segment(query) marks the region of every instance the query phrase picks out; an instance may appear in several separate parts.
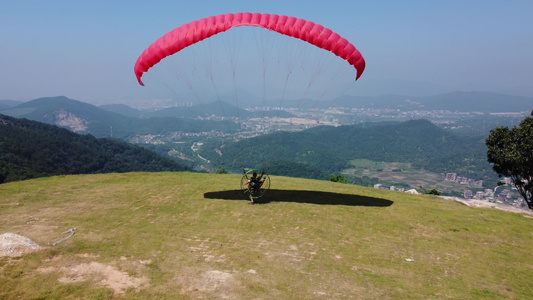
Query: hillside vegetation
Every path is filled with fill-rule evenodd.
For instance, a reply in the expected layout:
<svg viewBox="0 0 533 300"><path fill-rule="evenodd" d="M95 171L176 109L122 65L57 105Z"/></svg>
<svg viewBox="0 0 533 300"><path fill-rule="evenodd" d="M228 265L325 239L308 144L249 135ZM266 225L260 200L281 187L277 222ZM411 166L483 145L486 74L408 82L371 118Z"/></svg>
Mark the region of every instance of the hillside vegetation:
<svg viewBox="0 0 533 300"><path fill-rule="evenodd" d="M533 220L530 215L467 207L459 203L430 196L414 195L322 181L272 176L272 188L258 205L250 205L238 187L240 175L185 173L137 173L60 176L0 184L0 233L14 233L30 238L44 249L18 257L0 257L0 299L113 299L119 297L127 299L189 299L194 298L279 299L528 299L532 294L533 261L528 259L533 241ZM75 235L55 246L50 245L67 236L63 232L76 227Z"/></svg>
<svg viewBox="0 0 533 300"><path fill-rule="evenodd" d="M38 122L13 118L0 114L0 183L54 175L79 174L142 171L180 171L188 169L173 161L160 156L153 152L127 143L109 139L98 139L90 135L80 135L58 127Z"/></svg>
<svg viewBox="0 0 533 300"><path fill-rule="evenodd" d="M320 126L300 132L279 132L241 141L237 143L230 142L225 144L219 141L212 141L203 147L202 155L218 166L223 166L232 170L239 170L244 166L253 166L258 169L266 165L272 174L296 176L278 167L279 162L290 162L294 165L293 172L299 175L298 166L306 165L308 169L317 169L323 172L305 172L303 177L319 179L341 171L349 166L349 162L354 159L366 159L375 161L411 163L414 168L426 170L436 173L454 172L477 180L481 179L496 182L497 175L493 172L490 165L486 160L486 148L481 137L474 138L455 135L440 128L426 120L413 120L402 122L383 122L372 124L341 126L340 127Z"/></svg>

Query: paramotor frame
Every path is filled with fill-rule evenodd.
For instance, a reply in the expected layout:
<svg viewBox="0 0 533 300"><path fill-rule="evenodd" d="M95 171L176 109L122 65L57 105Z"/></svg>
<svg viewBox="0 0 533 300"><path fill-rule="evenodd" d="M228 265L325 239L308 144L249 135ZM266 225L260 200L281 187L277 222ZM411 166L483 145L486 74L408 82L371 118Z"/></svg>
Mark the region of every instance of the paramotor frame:
<svg viewBox="0 0 533 300"><path fill-rule="evenodd" d="M268 174L266 174L264 170L252 169L247 171L243 169L243 175L241 179L240 186L241 190L245 193L249 193L249 194L253 199L257 199L265 195L266 191L270 190L270 178ZM253 175L251 175L255 173L262 174L259 178L259 184L255 185L251 184Z"/></svg>

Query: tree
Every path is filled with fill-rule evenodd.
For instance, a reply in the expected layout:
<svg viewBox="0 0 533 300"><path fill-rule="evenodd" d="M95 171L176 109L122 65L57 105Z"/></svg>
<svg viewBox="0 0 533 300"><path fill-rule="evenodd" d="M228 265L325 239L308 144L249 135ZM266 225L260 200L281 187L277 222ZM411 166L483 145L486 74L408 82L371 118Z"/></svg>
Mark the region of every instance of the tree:
<svg viewBox="0 0 533 300"><path fill-rule="evenodd" d="M437 190L436 189L426 190L421 186L423 185L419 185L420 189L424 191L423 192L424 194L433 195L441 195L441 193Z"/></svg>
<svg viewBox="0 0 533 300"><path fill-rule="evenodd" d="M492 130L485 142L488 149L487 154L488 162L493 164L493 169L500 177L505 176L511 178L513 184L523 198L530 209L533 209L533 117L526 116L521 122L518 127L514 125L511 129L507 127L498 127ZM531 114L533 116L533 110Z"/></svg>
<svg viewBox="0 0 533 300"><path fill-rule="evenodd" d="M330 181L335 182L344 183L348 183L348 180L344 178L345 177L339 174L337 175L330 175Z"/></svg>
<svg viewBox="0 0 533 300"><path fill-rule="evenodd" d="M225 167L220 168L222 169L217 169L215 172L215 174L228 174L228 172L225 168Z"/></svg>
<svg viewBox="0 0 533 300"><path fill-rule="evenodd" d="M435 189L430 189L432 190L428 190L424 191L424 194L435 195L441 195L441 193Z"/></svg>

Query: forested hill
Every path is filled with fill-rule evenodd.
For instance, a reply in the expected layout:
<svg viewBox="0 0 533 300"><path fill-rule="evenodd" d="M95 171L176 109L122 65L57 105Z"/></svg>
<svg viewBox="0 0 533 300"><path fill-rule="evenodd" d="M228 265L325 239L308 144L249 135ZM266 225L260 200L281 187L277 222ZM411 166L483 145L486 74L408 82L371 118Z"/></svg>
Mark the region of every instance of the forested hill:
<svg viewBox="0 0 533 300"><path fill-rule="evenodd" d="M412 163L414 167L436 172L453 172L479 179L495 175L486 159L486 149L483 138L472 139L454 135L439 128L427 120L414 120L403 122L392 122L334 127L322 126L295 133L282 132L222 145L206 145L203 156L219 165L236 171L243 166L278 165L282 162L296 166L300 164L313 167L331 173L336 173L348 167L348 161L355 159L367 159L376 161ZM215 153L218 149L222 155Z"/></svg>
<svg viewBox="0 0 533 300"><path fill-rule="evenodd" d="M179 171L186 170L186 168L169 159L162 157L151 151L119 141L108 139L98 139L90 135L80 135L59 127L24 119L18 119L0 114L0 183L46 176L68 174L84 174L137 171Z"/></svg>

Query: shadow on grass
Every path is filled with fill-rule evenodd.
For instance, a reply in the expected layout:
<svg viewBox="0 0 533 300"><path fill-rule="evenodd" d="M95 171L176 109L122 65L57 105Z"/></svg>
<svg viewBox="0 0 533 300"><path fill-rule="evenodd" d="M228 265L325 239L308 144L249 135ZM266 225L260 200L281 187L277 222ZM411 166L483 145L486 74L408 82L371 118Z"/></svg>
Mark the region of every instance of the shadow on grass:
<svg viewBox="0 0 533 300"><path fill-rule="evenodd" d="M288 190L274 190L270 189L263 197L256 200L255 202L259 204L263 203L278 202L285 202L306 203L324 205L338 205L361 206L367 206L384 207L391 206L394 202L390 200L356 195L336 193L316 191ZM228 191L208 192L204 194L204 198L212 199L233 200L248 200L247 194L240 190L230 190Z"/></svg>

